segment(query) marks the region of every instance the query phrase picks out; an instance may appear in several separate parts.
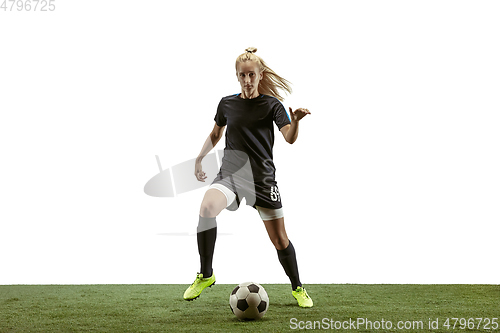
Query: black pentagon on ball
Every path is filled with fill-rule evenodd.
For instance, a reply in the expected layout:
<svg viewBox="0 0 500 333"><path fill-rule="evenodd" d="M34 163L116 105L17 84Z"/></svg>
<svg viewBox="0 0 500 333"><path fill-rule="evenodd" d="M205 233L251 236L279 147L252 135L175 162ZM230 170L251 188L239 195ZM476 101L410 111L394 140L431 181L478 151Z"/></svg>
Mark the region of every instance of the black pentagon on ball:
<svg viewBox="0 0 500 333"><path fill-rule="evenodd" d="M237 286L233 289L233 290L231 294L232 295L236 294L236 293L239 289L241 287Z"/></svg>
<svg viewBox="0 0 500 333"><path fill-rule="evenodd" d="M237 308L242 311L245 311L249 306L246 300L247 299L239 299L237 302Z"/></svg>
<svg viewBox="0 0 500 333"><path fill-rule="evenodd" d="M259 311L259 313L260 313L266 310L267 303L265 302L267 301L262 300L258 307L257 307Z"/></svg>
<svg viewBox="0 0 500 333"><path fill-rule="evenodd" d="M255 284L251 284L246 287L248 288L250 292L254 293L258 293L259 291L259 287Z"/></svg>

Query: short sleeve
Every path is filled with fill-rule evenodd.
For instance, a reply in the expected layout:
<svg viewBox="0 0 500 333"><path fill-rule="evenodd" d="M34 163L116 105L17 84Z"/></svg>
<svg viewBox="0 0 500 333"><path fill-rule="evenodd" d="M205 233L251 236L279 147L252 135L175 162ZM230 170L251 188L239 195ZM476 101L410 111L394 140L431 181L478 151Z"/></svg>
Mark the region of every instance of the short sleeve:
<svg viewBox="0 0 500 333"><path fill-rule="evenodd" d="M223 99L220 100L217 110L217 112L214 119L217 125L220 127L226 126L227 121L225 116L224 114Z"/></svg>
<svg viewBox="0 0 500 333"><path fill-rule="evenodd" d="M291 123L289 116L284 107L282 103L278 100L277 101L273 109L274 111L273 119L277 126L279 130L286 125Z"/></svg>

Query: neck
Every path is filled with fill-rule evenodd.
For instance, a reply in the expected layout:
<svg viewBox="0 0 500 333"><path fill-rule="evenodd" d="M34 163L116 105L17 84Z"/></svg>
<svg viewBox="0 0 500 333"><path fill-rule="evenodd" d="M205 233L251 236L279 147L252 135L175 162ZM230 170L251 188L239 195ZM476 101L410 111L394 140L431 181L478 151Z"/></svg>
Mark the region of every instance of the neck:
<svg viewBox="0 0 500 333"><path fill-rule="evenodd" d="M250 92L243 90L242 90L241 94L241 98L246 99L251 99L256 98L260 95L257 88L256 90L255 90Z"/></svg>

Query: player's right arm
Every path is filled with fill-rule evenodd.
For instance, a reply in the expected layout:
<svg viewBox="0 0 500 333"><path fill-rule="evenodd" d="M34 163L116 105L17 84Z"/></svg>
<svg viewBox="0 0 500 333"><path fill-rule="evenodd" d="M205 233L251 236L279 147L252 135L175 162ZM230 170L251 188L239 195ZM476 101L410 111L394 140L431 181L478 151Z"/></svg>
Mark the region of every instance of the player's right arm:
<svg viewBox="0 0 500 333"><path fill-rule="evenodd" d="M198 181L205 181L206 177L205 172L202 171L202 167L201 162L202 160L211 150L218 143L222 136L225 126L220 127L215 123L214 127L205 142L201 151L199 155L196 159L195 166L195 175Z"/></svg>

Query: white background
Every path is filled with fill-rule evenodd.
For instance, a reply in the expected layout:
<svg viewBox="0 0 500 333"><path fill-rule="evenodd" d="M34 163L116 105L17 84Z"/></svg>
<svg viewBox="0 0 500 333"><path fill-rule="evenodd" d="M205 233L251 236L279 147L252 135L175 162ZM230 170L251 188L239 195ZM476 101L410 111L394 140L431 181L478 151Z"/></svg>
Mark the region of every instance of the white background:
<svg viewBox="0 0 500 333"><path fill-rule="evenodd" d="M159 171L154 155L159 155L164 169L197 156L214 123L213 119L220 97L240 92L233 61L249 46L254 46L272 69L293 83L294 92L284 102L285 107L306 107L313 113L301 121L298 142L289 146L277 130L274 151L288 234L296 249L302 283L498 283L498 227L500 220L500 129L500 45L500 4L495 1L188 1L55 1L55 12L0 12L1 51L0 56L1 163L0 168L0 284L191 283L199 267L195 233L199 207L206 188L170 198L153 198L144 193L144 184ZM237 283L250 280L262 283L289 283L257 212L245 205L235 212L223 211L218 218L219 234L213 266L219 283ZM216 148L225 148L223 139Z"/></svg>

